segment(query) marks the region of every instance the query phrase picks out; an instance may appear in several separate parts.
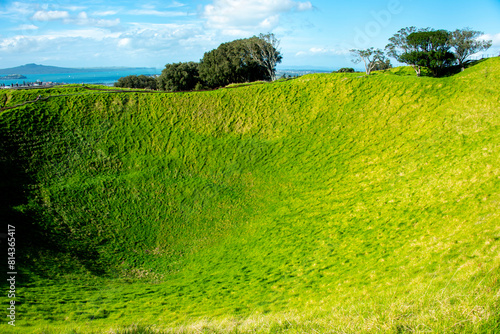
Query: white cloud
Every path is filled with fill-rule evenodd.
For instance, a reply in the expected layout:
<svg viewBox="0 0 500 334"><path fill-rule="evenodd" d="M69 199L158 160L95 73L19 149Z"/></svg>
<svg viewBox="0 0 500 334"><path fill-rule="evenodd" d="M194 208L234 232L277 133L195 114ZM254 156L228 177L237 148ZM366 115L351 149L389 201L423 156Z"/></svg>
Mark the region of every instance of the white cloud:
<svg viewBox="0 0 500 334"><path fill-rule="evenodd" d="M305 11L313 9L312 3L308 1L306 2L302 2L298 3L297 7L296 7L298 11Z"/></svg>
<svg viewBox="0 0 500 334"><path fill-rule="evenodd" d="M97 16L112 16L118 14L118 11L113 10L109 10L107 11L97 11L92 13L92 15Z"/></svg>
<svg viewBox="0 0 500 334"><path fill-rule="evenodd" d="M66 19L70 17L69 13L66 11L50 11L40 10L35 13L32 17L33 20L38 21L53 21L62 19Z"/></svg>
<svg viewBox="0 0 500 334"><path fill-rule="evenodd" d="M6 16L11 19L18 18L24 18L28 16L33 13L33 6L29 4L18 2L14 2L8 6L5 11L0 11L0 16Z"/></svg>
<svg viewBox="0 0 500 334"><path fill-rule="evenodd" d="M315 55L345 55L350 53L347 49L337 48L314 47L313 47L312 47L306 51L302 50L303 51L299 51L294 55L298 56Z"/></svg>
<svg viewBox="0 0 500 334"><path fill-rule="evenodd" d="M30 39L23 36L16 36L11 38L7 38L0 40L0 50L2 53L13 52L24 51L25 48L30 44L29 40Z"/></svg>
<svg viewBox="0 0 500 334"><path fill-rule="evenodd" d="M129 16L130 15L147 15L152 16L169 17L173 17L184 16L189 15L185 12L171 11L160 11L153 9L135 9L137 10L132 10L128 11Z"/></svg>
<svg viewBox="0 0 500 334"><path fill-rule="evenodd" d="M56 50L62 54L70 55L77 49L81 54L82 50L87 50L81 45L91 43L92 45L91 49L95 50L94 46L101 44L98 48L105 44L107 45L121 37L119 32L111 33L105 29L95 28L88 28L86 29L79 29L59 31L53 31L46 34L33 36L21 35L0 39L0 53L4 53L31 54L39 51L52 52Z"/></svg>
<svg viewBox="0 0 500 334"><path fill-rule="evenodd" d="M82 30L63 33L61 35L23 36L17 36L6 39L0 39L0 54L5 55L15 56L17 64L32 62L41 62L50 61L60 66L76 67L83 66L88 66L96 63L102 65L107 64L111 65L122 64L128 61L128 57L124 57L124 52L118 52L116 41L117 36L110 36L106 34L102 34L98 31L91 31ZM99 50L100 57L95 57L96 50Z"/></svg>
<svg viewBox="0 0 500 334"><path fill-rule="evenodd" d="M197 49L201 46L213 46L214 42L211 35L206 33L201 26L194 24L165 24L131 23L127 32L119 31L111 32L108 28L95 26L78 29L55 30L36 35L19 35L0 39L0 53L21 53L28 54L42 50L48 51L60 50L61 54L70 54L76 50L85 50L91 43L90 50L114 51L118 48L127 50L127 52L139 52L146 49L167 54L173 49ZM85 14L79 13L78 19L85 23L88 18Z"/></svg>
<svg viewBox="0 0 500 334"><path fill-rule="evenodd" d="M13 37L2 39L0 41L0 52L4 54L9 54L9 53L21 55L26 54L35 53L41 51L46 51L51 50L60 49L61 45L61 39L59 39L55 36L42 35L40 36L29 36L19 35Z"/></svg>
<svg viewBox="0 0 500 334"><path fill-rule="evenodd" d="M126 55L127 59L140 59L144 60L144 55L147 54L150 61L155 61L162 67L169 62L175 62L191 60L196 61L202 57L204 51L209 50L217 46L220 42L216 40L211 32L207 32L200 25L196 23L176 24L172 23L164 24L142 23L131 23L131 27L126 33L121 33L119 38L114 41L122 56Z"/></svg>
<svg viewBox="0 0 500 334"><path fill-rule="evenodd" d="M167 7L174 8L182 7L186 6L186 5L182 3L177 1L173 1L173 3Z"/></svg>
<svg viewBox="0 0 500 334"><path fill-rule="evenodd" d="M83 6L78 6L75 5L71 6L66 6L62 8L69 10L70 11L82 11L88 8Z"/></svg>
<svg viewBox="0 0 500 334"><path fill-rule="evenodd" d="M121 34L119 32L111 33L108 30L99 28L87 28L85 29L77 29L58 31L51 32L48 34L40 36L38 37L45 37L50 39L61 38L72 38L89 39L99 41L105 39L115 38L119 38Z"/></svg>
<svg viewBox="0 0 500 334"><path fill-rule="evenodd" d="M35 30L39 29L39 27L35 25L31 24L24 24L12 29L13 30L20 31L31 30Z"/></svg>
<svg viewBox="0 0 500 334"><path fill-rule="evenodd" d="M118 40L118 46L121 47L128 47L131 43L131 39L129 38L123 38Z"/></svg>
<svg viewBox="0 0 500 334"><path fill-rule="evenodd" d="M327 49L323 48L319 48L314 47L309 49L309 51L312 53L327 53L328 51Z"/></svg>
<svg viewBox="0 0 500 334"><path fill-rule="evenodd" d="M479 37L478 39L481 40L492 40L493 46L497 47L500 46L500 33L494 35L490 34L485 34Z"/></svg>
<svg viewBox="0 0 500 334"><path fill-rule="evenodd" d="M206 21L207 27L221 30L225 33L239 31L246 31L265 30L269 31L275 28L279 23L280 15L294 11L303 11L312 9L312 5L309 1L305 2L286 0L215 0L212 4L204 6L202 16Z"/></svg>
<svg viewBox="0 0 500 334"><path fill-rule="evenodd" d="M133 27L127 32L122 34L121 37L128 40L120 46L129 46L137 48L147 48L151 47L160 48L167 48L173 45L177 45L190 39L194 36L198 36L203 34L203 30L198 25L192 24L160 24L138 23L132 23Z"/></svg>
<svg viewBox="0 0 500 334"><path fill-rule="evenodd" d="M31 36L19 35L7 38L0 39L0 51L5 52L14 51L20 46L31 43L35 46L46 41L58 40L62 41L66 39L85 39L89 40L100 41L105 39L116 38L120 37L120 33L111 33L106 30L98 28L89 28L87 29L78 29L68 30L54 31L41 35Z"/></svg>
<svg viewBox="0 0 500 334"><path fill-rule="evenodd" d="M113 20L98 19L90 18L86 12L81 12L75 17L64 20L65 23L71 23L79 25L83 25L97 27L111 27L116 26L120 24L120 20L121 19L117 18Z"/></svg>
<svg viewBox="0 0 500 334"><path fill-rule="evenodd" d="M41 22L62 20L63 23L68 24L84 25L88 26L99 27L111 27L116 26L120 24L120 19L118 18L111 20L101 19L97 19L89 17L87 13L83 11L75 16L71 16L68 11L50 11L40 10L35 13L31 18L35 21L41 21Z"/></svg>

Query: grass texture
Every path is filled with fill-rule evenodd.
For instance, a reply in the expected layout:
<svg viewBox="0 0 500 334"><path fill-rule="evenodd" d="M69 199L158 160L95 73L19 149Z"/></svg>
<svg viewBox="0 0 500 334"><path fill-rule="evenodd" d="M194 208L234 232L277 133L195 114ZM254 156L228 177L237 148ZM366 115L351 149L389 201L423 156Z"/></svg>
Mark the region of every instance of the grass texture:
<svg viewBox="0 0 500 334"><path fill-rule="evenodd" d="M0 107L11 106L41 96L45 99L0 113L2 192L10 194L0 208L8 224L16 225L17 265L20 272L16 295L16 328L0 323L1 333L495 333L500 331L500 57L480 63L455 76L444 78L415 77L403 67L365 77L358 74L311 74L292 80L189 93L151 93L90 91L80 86L57 87L48 90L0 91Z"/></svg>

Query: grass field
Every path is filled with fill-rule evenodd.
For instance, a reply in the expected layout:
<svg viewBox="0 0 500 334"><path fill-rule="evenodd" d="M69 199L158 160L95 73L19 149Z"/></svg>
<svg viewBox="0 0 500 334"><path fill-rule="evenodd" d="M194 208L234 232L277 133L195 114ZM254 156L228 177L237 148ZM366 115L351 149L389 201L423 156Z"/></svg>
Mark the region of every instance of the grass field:
<svg viewBox="0 0 500 334"><path fill-rule="evenodd" d="M8 326L6 316L0 325L1 333L434 333L500 333L500 58L492 58L448 78L415 77L406 67L366 77L355 74L314 74L286 81L191 93L151 93L90 91L78 85L46 90L0 91L0 107L12 106L42 96L42 100L0 112L1 190L7 197L0 207L0 213L16 230L16 327ZM6 310L7 292L0 296ZM9 291L4 279L3 291Z"/></svg>

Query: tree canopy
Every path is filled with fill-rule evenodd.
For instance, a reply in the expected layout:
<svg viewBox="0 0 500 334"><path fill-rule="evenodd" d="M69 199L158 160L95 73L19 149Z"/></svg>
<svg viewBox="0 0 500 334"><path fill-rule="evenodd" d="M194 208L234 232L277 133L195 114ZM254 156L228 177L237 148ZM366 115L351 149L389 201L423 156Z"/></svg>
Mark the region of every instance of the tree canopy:
<svg viewBox="0 0 500 334"><path fill-rule="evenodd" d="M385 60L382 60L376 63L373 69L373 71L381 71L386 70L392 68L392 63L391 65L390 59L386 58L383 59Z"/></svg>
<svg viewBox="0 0 500 334"><path fill-rule="evenodd" d="M162 90L171 91L186 91L193 90L201 85L199 75L199 64L194 62L178 62L180 63L167 64L158 79L158 88Z"/></svg>
<svg viewBox="0 0 500 334"><path fill-rule="evenodd" d="M272 80L276 80L276 64L282 62L282 57L278 49L280 42L271 32L267 34L261 34L256 38L255 36L247 40L247 49L252 60L253 60L266 69L268 77Z"/></svg>
<svg viewBox="0 0 500 334"><path fill-rule="evenodd" d="M410 51L403 53L399 58L400 61L408 64L412 64L425 67L429 69L433 76L440 76L444 68L451 66L455 60L455 56L449 51L451 47L451 34L445 30L433 30L429 31L423 31L411 33L407 38L407 42L410 47Z"/></svg>
<svg viewBox="0 0 500 334"><path fill-rule="evenodd" d="M491 45L491 41L481 41L477 39L482 33L468 28L451 32L444 30L436 30L429 28L406 27L398 31L394 36L389 39L389 43L386 47L387 54L400 62L410 65L414 68L418 76L420 76L422 67L428 68L432 75L437 76L443 75L446 71L457 63L463 69L467 58L471 55L477 52L488 49Z"/></svg>
<svg viewBox="0 0 500 334"><path fill-rule="evenodd" d="M421 75L421 70L422 66L412 62L406 62L401 59L402 55L411 52L415 51L412 46L408 42L408 36L413 33L418 32L423 32L431 30L428 28L418 29L413 26L400 29L393 37L389 38L390 43L386 45L385 49L388 55L396 59L397 61L406 63L414 68L414 69L418 77ZM409 61L409 59L406 60Z"/></svg>
<svg viewBox="0 0 500 334"><path fill-rule="evenodd" d="M387 64L387 60L382 50L371 48L364 50L360 50L354 49L350 50L354 58L351 60L355 63L363 62L365 66L366 75L370 75L378 64L381 68L385 64Z"/></svg>
<svg viewBox="0 0 500 334"><path fill-rule="evenodd" d="M353 73L355 72L354 68L349 68L343 67L345 68L341 68L338 70L333 72L336 73Z"/></svg>
<svg viewBox="0 0 500 334"><path fill-rule="evenodd" d="M278 42L272 34L244 39L235 40L231 42L221 44L218 48L204 54L199 67L200 78L208 87L213 88L225 86L231 83L239 83L256 81L261 80L271 80L275 78L275 67L276 63L280 62L282 57L277 49Z"/></svg>
<svg viewBox="0 0 500 334"><path fill-rule="evenodd" d="M278 49L280 41L271 33L245 38L221 44L218 48L205 53L199 63L191 62L181 62L166 65L160 76L156 79L142 75L138 76L121 77L114 86L121 87L159 89L169 91L186 91L203 88L217 88L233 83L241 83L262 80L276 80L276 65L282 61L282 56Z"/></svg>
<svg viewBox="0 0 500 334"><path fill-rule="evenodd" d="M478 39L483 33L479 31L475 31L468 28L458 29L451 33L452 37L451 41L451 45L454 50L454 54L457 61L462 70L468 57L480 51L484 51L491 47L493 41L489 40L480 40Z"/></svg>
<svg viewBox="0 0 500 334"><path fill-rule="evenodd" d="M136 76L138 75L131 75L119 78L117 82L113 83L115 87L131 88L152 89L157 89L157 82L156 78L150 76L142 75Z"/></svg>

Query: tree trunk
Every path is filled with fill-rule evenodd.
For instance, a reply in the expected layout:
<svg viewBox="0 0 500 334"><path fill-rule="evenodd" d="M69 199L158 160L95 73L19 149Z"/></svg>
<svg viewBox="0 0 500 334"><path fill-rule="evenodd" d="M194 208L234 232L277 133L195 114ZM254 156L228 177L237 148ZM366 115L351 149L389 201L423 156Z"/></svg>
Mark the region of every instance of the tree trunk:
<svg viewBox="0 0 500 334"><path fill-rule="evenodd" d="M414 69L418 78L419 77L421 76L421 67L417 65L411 65Z"/></svg>

